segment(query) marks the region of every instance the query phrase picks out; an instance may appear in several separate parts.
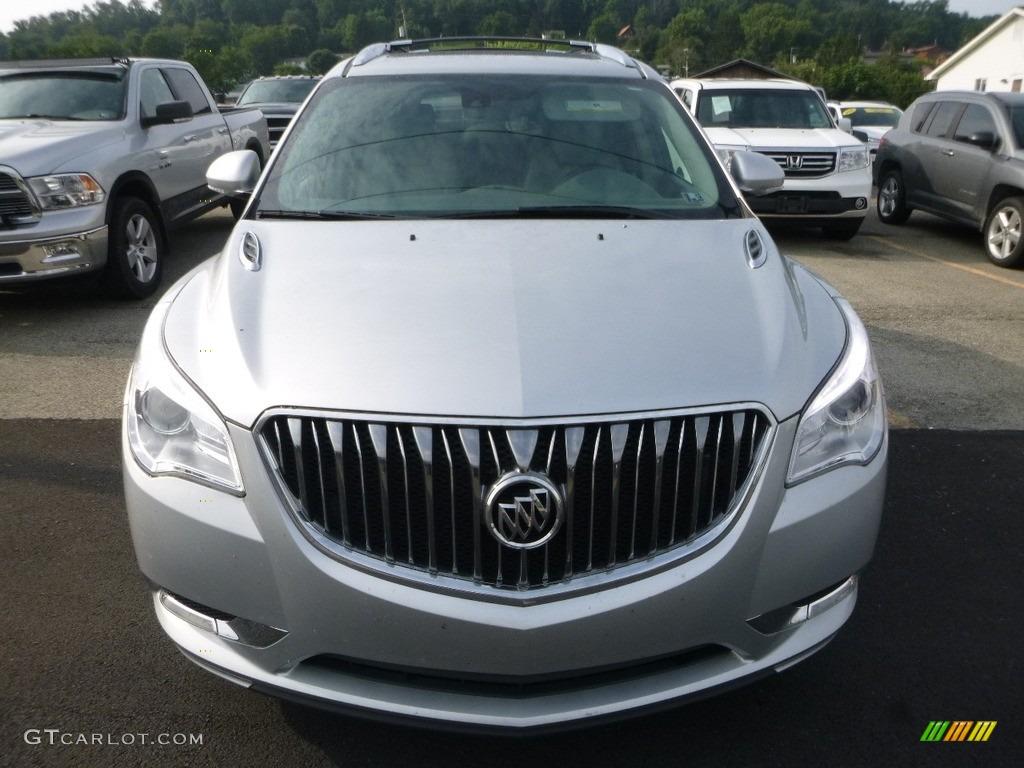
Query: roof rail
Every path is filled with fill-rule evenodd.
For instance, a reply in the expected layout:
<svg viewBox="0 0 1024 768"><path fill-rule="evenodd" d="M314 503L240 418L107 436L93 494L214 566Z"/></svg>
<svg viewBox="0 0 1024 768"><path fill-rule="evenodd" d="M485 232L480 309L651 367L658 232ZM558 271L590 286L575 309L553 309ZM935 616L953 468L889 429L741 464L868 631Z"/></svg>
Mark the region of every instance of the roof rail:
<svg viewBox="0 0 1024 768"><path fill-rule="evenodd" d="M127 57L109 57L97 58L76 58L0 61L0 69L32 69L105 66L115 64L130 67L133 61Z"/></svg>
<svg viewBox="0 0 1024 768"><path fill-rule="evenodd" d="M357 53L350 62L349 67L359 66L388 53L397 53L427 50L444 50L448 48L461 50L494 49L515 50L520 44L527 50L537 50L564 49L570 53L582 52L589 53L599 53L605 57L621 62L626 66L633 66L632 60L614 48L578 40L520 37L490 36L455 36L417 39L400 39L385 43L371 44ZM607 52L599 51L605 48Z"/></svg>

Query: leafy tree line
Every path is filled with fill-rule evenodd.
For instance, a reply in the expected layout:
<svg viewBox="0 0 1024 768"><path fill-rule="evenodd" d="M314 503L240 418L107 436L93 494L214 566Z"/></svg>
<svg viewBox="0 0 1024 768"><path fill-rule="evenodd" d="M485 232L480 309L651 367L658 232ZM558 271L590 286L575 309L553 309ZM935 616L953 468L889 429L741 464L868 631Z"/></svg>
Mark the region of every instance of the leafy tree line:
<svg viewBox="0 0 1024 768"><path fill-rule="evenodd" d="M398 38L470 35L554 35L616 44L675 75L692 74L743 57L823 85L836 98L875 97L904 104L925 89L918 68L896 55L909 46L937 44L953 51L996 18L975 19L949 11L947 1L835 0L159 0L152 10L138 1L102 0L79 11L64 11L17 21L13 32L0 36L0 59L19 59L126 55L183 58L194 63L214 90L226 90L234 83L256 75L287 71L285 60L304 59L320 71L335 61L330 52L354 51L371 42ZM866 50L889 52L878 65L863 65L860 54Z"/></svg>

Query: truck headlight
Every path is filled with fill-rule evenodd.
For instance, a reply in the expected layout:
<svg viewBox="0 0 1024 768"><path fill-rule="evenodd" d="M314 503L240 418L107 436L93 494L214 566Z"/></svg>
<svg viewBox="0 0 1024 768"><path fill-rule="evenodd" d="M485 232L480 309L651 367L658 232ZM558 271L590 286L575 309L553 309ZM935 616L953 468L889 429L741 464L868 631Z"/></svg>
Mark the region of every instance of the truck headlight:
<svg viewBox="0 0 1024 768"><path fill-rule="evenodd" d="M877 454L886 433L887 421L884 395L865 327L848 302L842 299L836 299L848 326L848 340L841 361L804 411L800 419L786 482L791 485L844 464L866 464Z"/></svg>
<svg viewBox="0 0 1024 768"><path fill-rule="evenodd" d="M26 180L36 196L42 210L65 209L102 203L105 199L105 192L98 182L88 174L78 173L34 177Z"/></svg>
<svg viewBox="0 0 1024 768"><path fill-rule="evenodd" d="M142 468L153 476L176 476L237 495L243 495L244 491L232 443L223 419L176 367L165 350L162 328L170 303L160 302L146 325L130 375L125 398L125 416L127 440L131 453Z"/></svg>
<svg viewBox="0 0 1024 768"><path fill-rule="evenodd" d="M842 172L859 170L868 167L869 164L867 148L862 147L840 149L838 161L838 171Z"/></svg>
<svg viewBox="0 0 1024 768"><path fill-rule="evenodd" d="M727 171L731 171L731 163L733 155L737 152L746 150L749 148L745 146L715 145L715 150L719 158L725 167Z"/></svg>

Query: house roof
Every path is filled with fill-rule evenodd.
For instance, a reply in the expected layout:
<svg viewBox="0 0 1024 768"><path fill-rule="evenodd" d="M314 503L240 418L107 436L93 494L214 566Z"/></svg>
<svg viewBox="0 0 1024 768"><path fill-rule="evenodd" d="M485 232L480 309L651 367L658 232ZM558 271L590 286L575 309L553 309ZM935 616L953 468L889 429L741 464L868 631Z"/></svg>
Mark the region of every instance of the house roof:
<svg viewBox="0 0 1024 768"><path fill-rule="evenodd" d="M726 76L727 72L738 70L752 70L761 73L767 78L772 78L795 79L790 76L773 69L743 58L739 58L729 62L700 73L694 76L698 78L709 78Z"/></svg>
<svg viewBox="0 0 1024 768"><path fill-rule="evenodd" d="M1019 19L1024 19L1024 7L1017 6L1009 11L960 48L924 78L929 81L935 80L953 68L990 40L994 36L1008 26L1014 23Z"/></svg>

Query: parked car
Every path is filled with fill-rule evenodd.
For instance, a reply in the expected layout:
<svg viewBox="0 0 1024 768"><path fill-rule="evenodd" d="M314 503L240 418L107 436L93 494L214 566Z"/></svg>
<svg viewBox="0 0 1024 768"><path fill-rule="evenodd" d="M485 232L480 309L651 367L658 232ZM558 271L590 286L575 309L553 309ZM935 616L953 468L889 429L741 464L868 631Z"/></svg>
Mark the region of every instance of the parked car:
<svg viewBox="0 0 1024 768"><path fill-rule="evenodd" d="M842 123L843 130L832 120L817 89L806 83L784 79L750 80L726 78L674 79L670 85L703 126L712 142L726 157L738 149L752 150L769 156L784 169L786 180L783 190L748 201L753 210L763 218L821 227L827 237L839 240L852 238L864 222L871 194L871 174L868 155L863 143L851 135L849 122Z"/></svg>
<svg viewBox="0 0 1024 768"><path fill-rule="evenodd" d="M844 118L850 120L852 128L852 135L867 144L872 162L877 152L879 141L884 134L898 123L902 110L889 103L877 101L842 101L828 103L829 111L837 123Z"/></svg>
<svg viewBox="0 0 1024 768"><path fill-rule="evenodd" d="M122 471L132 538L163 631L197 665L254 690L334 709L480 729L551 728L617 716L720 690L787 667L822 647L848 619L876 539L885 488L887 449L885 400L864 325L832 286L781 253L746 202L783 184L780 166L754 152L735 152L729 176L703 133L653 69L612 47L547 40L487 42L448 38L372 45L332 70L303 107L260 178L252 153L232 153L210 166L211 186L252 195L222 254L194 269L166 293L146 325L126 390Z"/></svg>
<svg viewBox="0 0 1024 768"><path fill-rule="evenodd" d="M70 275L99 274L106 289L117 297L144 298L159 288L167 248L166 231L230 201L227 196L212 193L205 183L209 161L233 149L251 149L260 160L269 155L266 121L258 109L221 112L196 70L185 62L151 59L108 59L0 63L0 286Z"/></svg>
<svg viewBox="0 0 1024 768"><path fill-rule="evenodd" d="M1024 200L1024 94L965 91L938 91L923 96L912 103L896 127L883 136L873 169L878 188L877 209L880 220L888 224L903 224L916 208L981 230L987 256L992 263L1005 267L1024 268L1024 241L1021 236Z"/></svg>
<svg viewBox="0 0 1024 768"><path fill-rule="evenodd" d="M262 77L248 83L238 97L236 105L240 107L255 107L260 109L267 117L271 145L276 146L301 104L322 78L318 76L293 75L287 76Z"/></svg>

